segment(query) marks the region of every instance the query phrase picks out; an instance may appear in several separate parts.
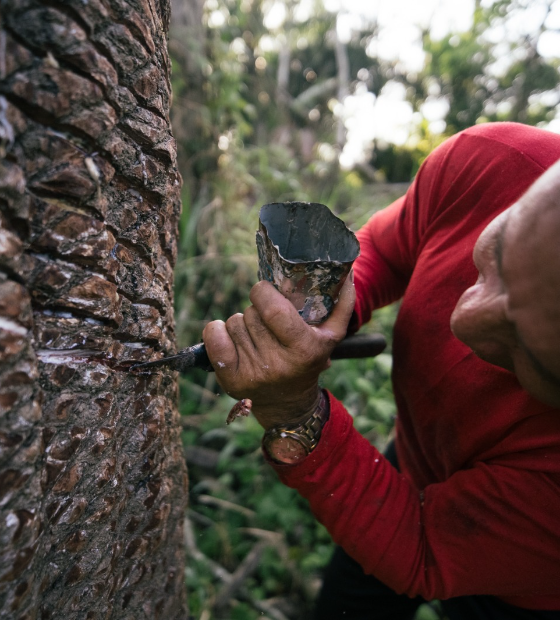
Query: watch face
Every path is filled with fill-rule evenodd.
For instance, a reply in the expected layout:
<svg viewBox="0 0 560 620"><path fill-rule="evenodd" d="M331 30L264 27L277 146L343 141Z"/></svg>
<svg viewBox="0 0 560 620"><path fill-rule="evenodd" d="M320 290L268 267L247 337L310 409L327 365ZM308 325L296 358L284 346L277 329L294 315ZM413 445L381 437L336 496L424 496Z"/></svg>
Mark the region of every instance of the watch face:
<svg viewBox="0 0 560 620"><path fill-rule="evenodd" d="M298 440L288 435L284 434L284 436L279 435L271 438L268 440L265 447L270 457L279 462L287 464L295 464L302 461L307 455L307 450Z"/></svg>

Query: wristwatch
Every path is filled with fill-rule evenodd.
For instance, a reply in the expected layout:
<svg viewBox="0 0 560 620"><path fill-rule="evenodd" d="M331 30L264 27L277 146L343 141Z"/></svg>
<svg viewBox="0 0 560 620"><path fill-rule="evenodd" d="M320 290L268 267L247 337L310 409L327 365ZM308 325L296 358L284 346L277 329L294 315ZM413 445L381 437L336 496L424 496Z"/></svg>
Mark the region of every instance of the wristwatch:
<svg viewBox="0 0 560 620"><path fill-rule="evenodd" d="M281 464L294 464L299 462L311 453L318 444L323 428L329 417L330 411L329 402L325 392L321 389L319 402L315 410L305 422L292 425L285 425L273 427L267 430L263 437L263 448L272 460Z"/></svg>

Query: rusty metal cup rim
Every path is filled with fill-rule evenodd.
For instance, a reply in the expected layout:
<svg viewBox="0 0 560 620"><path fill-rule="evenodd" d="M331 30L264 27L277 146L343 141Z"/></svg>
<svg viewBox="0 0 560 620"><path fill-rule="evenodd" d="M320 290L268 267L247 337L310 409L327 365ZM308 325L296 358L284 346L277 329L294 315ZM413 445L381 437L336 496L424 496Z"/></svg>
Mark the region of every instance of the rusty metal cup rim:
<svg viewBox="0 0 560 620"><path fill-rule="evenodd" d="M352 231L324 205L317 203L288 202L263 205L260 213L259 228L256 237L259 260L259 279L271 282L295 307L307 323L318 324L327 319L334 307L340 290L354 261L359 254L359 242Z"/></svg>
<svg viewBox="0 0 560 620"><path fill-rule="evenodd" d="M290 263L352 263L358 256L360 252L359 242L353 232L325 205L319 203L292 201L294 202L270 203L265 205L260 209L259 222L270 241L276 248L281 259Z"/></svg>

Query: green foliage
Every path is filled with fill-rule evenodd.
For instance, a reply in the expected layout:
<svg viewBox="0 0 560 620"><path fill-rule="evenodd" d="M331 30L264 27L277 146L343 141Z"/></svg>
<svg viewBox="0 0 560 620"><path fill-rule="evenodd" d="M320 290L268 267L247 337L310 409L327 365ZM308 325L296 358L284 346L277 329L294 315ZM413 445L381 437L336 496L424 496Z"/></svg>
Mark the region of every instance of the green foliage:
<svg viewBox="0 0 560 620"><path fill-rule="evenodd" d="M435 40L427 29L422 36L426 62L421 72L412 74L396 62L377 57L369 46L379 33L380 25L370 24L368 31L355 31L343 47L349 66L347 93L365 87L377 96L388 82L402 82L416 115L413 133L405 145L373 142L371 163L346 172L339 169L340 123L334 112L340 91L336 44L336 17L317 0L312 20L296 20L297 0L287 2L284 31L268 31L263 20L266 0L206 0L199 24L192 16L173 20L170 50L173 61L173 122L184 185L175 291L178 345L182 347L199 341L205 324L243 310L257 275L255 236L260 205L275 201L307 200L326 204L356 230L376 211L403 194L425 157L449 135L478 122L504 120L543 124L555 115L559 60L541 57L538 43L546 27L545 21L538 32L496 37L495 33L528 6L528 0L500 0L490 3L477 2L471 29ZM213 374L196 371L180 379L180 402L191 483L189 521L194 533L186 575L192 615L203 620L263 618L270 603L289 620L307 619L321 573L333 550L329 535L311 515L305 502L293 491L281 485L260 453L262 430L252 417L224 426L232 400L221 393ZM389 343L387 351L375 359L336 361L320 380L347 406L359 431L382 450L391 432L396 411L391 388L391 330L398 306L377 311L367 329L385 334ZM268 541L259 562L222 613L213 604L224 585L224 572L235 573L260 540ZM423 115L425 101L447 101L444 128L437 128ZM444 617L437 603L421 606L415 620L431 620ZM280 84L280 68L288 59L286 84ZM189 10L203 5L197 1L184 4ZM504 64L504 49L513 52Z"/></svg>
<svg viewBox="0 0 560 620"><path fill-rule="evenodd" d="M432 41L427 32L424 37L424 47L429 57L425 67L425 75L430 76L423 80L423 88L420 95L421 101L427 97L425 86L427 84L433 87L434 80L438 81L441 95L448 99L450 106L446 119L448 136L475 124L483 112L485 102L489 95L488 88L481 79L485 67L489 62L489 50L472 31L465 33L449 35L440 41Z"/></svg>
<svg viewBox="0 0 560 620"><path fill-rule="evenodd" d="M210 320L226 318L248 306L248 294L257 277L257 264L255 244L255 233L258 226L258 212L261 205L274 201L297 200L321 202L328 205L345 220L350 227L357 228L377 209L385 206L404 192L405 188L384 188L376 193L352 173L340 174L330 165L322 166L318 159L305 166L300 166L288 148L273 144L262 147L245 145L233 134L227 148L219 157L217 174L209 185L213 200L203 205L202 198L181 215L181 229L180 254L175 272L176 286L177 329L180 346L185 346L198 341L204 325Z"/></svg>
<svg viewBox="0 0 560 620"><path fill-rule="evenodd" d="M451 135L476 123L494 121L513 121L536 125L551 121L556 113L557 97L550 96L558 87L559 58L544 58L539 51L539 40L547 30L546 21L552 5L548 3L548 12L544 12L541 26L528 33L509 26L512 20L521 17L531 6L526 0L499 0L490 4L477 3L472 26L467 32L451 33L440 40L434 40L428 31L424 32L423 42L427 58L423 73L410 83L414 88L414 103L418 108L431 92L449 102L449 110L445 118L446 126L445 135Z"/></svg>
<svg viewBox="0 0 560 620"><path fill-rule="evenodd" d="M428 604L423 604L418 610L415 616L414 620L448 620L444 614L438 601L435 601Z"/></svg>
<svg viewBox="0 0 560 620"><path fill-rule="evenodd" d="M233 572L254 544L254 536L243 532L243 528L255 528L280 534L279 551L267 552L250 580L252 595L262 600L277 597L292 601L300 611L293 618L304 618L316 593L320 571L328 561L333 548L328 533L310 514L307 504L292 490L280 484L271 468L264 463L260 450L262 430L253 418L243 419L226 428L224 422L233 401L225 395L215 396L219 390L213 375L200 372L181 379L181 407L187 429L183 437L185 445L209 448L220 453L216 469L209 472L194 465L190 466L191 510L209 520L205 525L195 521L198 548L208 558ZM278 146L239 148L233 140L224 164L223 177L215 180L216 195L220 197L220 205L197 210L196 240L205 254L183 258L177 265L178 329L184 344L198 340L204 322L214 318L224 318L246 306L249 289L256 280L256 254L254 235L258 220L258 208L249 202L249 197L259 205L272 196L279 200L292 199L311 200L316 192L320 200L343 208L338 210L350 226L358 227L370 216L372 210L386 205L402 193L403 189L381 191L377 196L356 177L349 174L339 175L337 184L321 186L310 167L298 170L286 149ZM382 447L392 426L395 411L390 388L390 353L374 359L338 361L324 374L323 384L345 401L355 418L357 427L373 442ZM197 563L189 567L187 573L191 610L197 617L210 607L219 586L218 579ZM395 309L387 308L377 314L371 328L386 334L389 340ZM254 512L249 516L202 503L199 498L208 494ZM258 617L241 605L246 618Z"/></svg>
<svg viewBox="0 0 560 620"><path fill-rule="evenodd" d="M300 611L293 618L304 618L316 592L320 572L330 557L332 544L326 531L310 514L307 504L292 490L280 484L271 468L264 463L259 447L263 429L251 418L241 420L226 428L224 422L233 401L227 396L214 396L219 390L213 375L200 372L181 379L181 408L188 429L184 434L184 445L209 448L219 453L218 465L212 472L190 465L191 510L210 520L206 525L195 521L199 551L232 572L254 544L254 536L243 532L243 528L255 528L280 534L280 551L267 552L250 580L252 595L264 599L278 597L293 602ZM214 204L190 211L193 221L184 223L203 253L181 259L176 268L177 320L182 345L197 341L206 320L225 317L246 307L249 289L256 280L256 253L254 236L258 220L258 206L271 199L316 199L334 206L351 227L359 227L371 214L372 210L386 205L402 193L403 188L375 193L352 173L337 175L338 182L322 183L313 166L298 168L288 150L277 145L262 147L244 147L233 138L219 165L221 176L213 181ZM390 356L386 354L374 360L337 361L324 376L323 383L339 397L346 399L358 428L380 447L392 425L394 413L390 389ZM219 587L219 580L198 563L190 566L187 573L191 610L197 617L210 607ZM251 517L200 502L199 497L209 494L255 512ZM386 309L377 314L372 328L389 336L395 309ZM246 614L245 618L258 617L244 607L238 607ZM202 415L202 423L190 426L190 420L198 421Z"/></svg>
<svg viewBox="0 0 560 620"><path fill-rule="evenodd" d="M198 526L197 546L202 553L232 572L255 543L255 533L270 533L272 541L250 579L250 594L258 600L280 596L297 598L304 605L309 606L311 601L311 583L318 569L324 566L330 553L330 541L327 533L310 514L306 504L295 492L279 483L274 472L264 461L260 452L261 428L253 418L240 420L226 430L224 421L229 407L234 403L228 398L221 398L205 416L203 421L193 434L192 429L184 435L185 444L210 448L219 454L218 465L210 478L206 470L191 466L191 509L205 525ZM191 613L198 614L209 604L219 584L208 570L208 565L203 562L189 568L186 581L190 589ZM209 493L214 497L231 503L232 509L206 504L199 499ZM242 512L238 512L235 507L240 507ZM257 617L247 614L246 618Z"/></svg>

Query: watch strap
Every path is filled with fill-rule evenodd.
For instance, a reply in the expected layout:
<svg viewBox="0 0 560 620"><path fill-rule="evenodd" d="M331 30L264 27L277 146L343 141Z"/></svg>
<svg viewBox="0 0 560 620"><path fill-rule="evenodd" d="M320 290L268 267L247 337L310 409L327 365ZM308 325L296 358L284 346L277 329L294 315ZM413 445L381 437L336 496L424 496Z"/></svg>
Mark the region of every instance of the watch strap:
<svg viewBox="0 0 560 620"><path fill-rule="evenodd" d="M292 425L285 425L273 427L266 431L263 438L263 443L265 450L270 439L282 436L284 437L288 436L297 441L304 446L307 454L311 453L317 445L321 436L323 428L329 417L330 413L330 407L328 397L324 390L320 390L320 399L313 413L303 422ZM275 457L269 453L270 458Z"/></svg>

